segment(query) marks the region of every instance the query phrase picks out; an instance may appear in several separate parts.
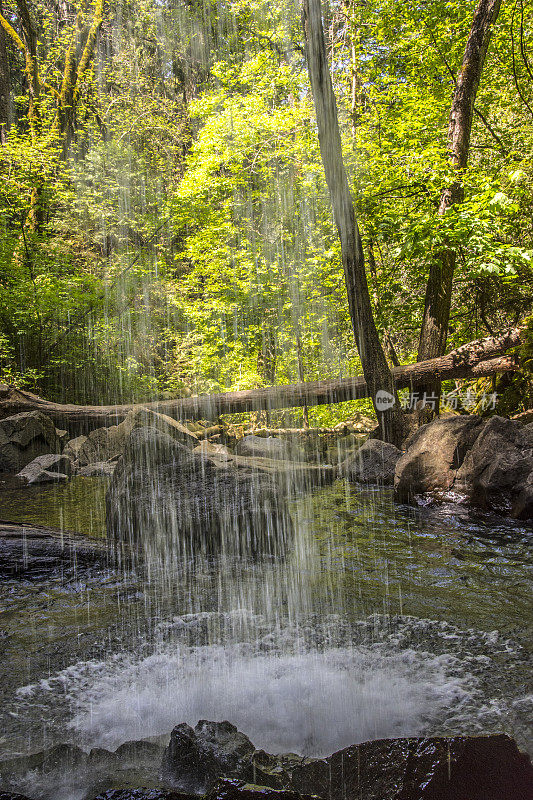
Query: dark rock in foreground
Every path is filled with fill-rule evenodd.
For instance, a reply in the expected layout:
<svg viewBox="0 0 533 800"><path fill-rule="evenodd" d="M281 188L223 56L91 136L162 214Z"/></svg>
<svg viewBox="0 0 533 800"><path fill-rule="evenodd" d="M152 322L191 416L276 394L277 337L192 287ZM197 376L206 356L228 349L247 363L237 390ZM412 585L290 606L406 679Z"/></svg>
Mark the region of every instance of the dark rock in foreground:
<svg viewBox="0 0 533 800"><path fill-rule="evenodd" d="M448 800L533 800L533 768L527 755L520 753L514 741L505 735L475 737L419 738L381 740L353 746L338 752L327 759L308 764L292 773L291 787L301 793L314 793L331 800Z"/></svg>
<svg viewBox="0 0 533 800"><path fill-rule="evenodd" d="M175 727L172 731L170 741L163 758L162 775L166 782L184 791L203 794L210 789L220 776L240 776L248 771L255 748L251 741L233 725L228 722L212 722L200 720L194 729L184 723Z"/></svg>
<svg viewBox="0 0 533 800"><path fill-rule="evenodd" d="M249 739L228 722L217 723L202 721L193 729L184 723L173 730L168 748L146 741L126 743L114 752L96 749L87 754L72 745L61 745L41 753L0 763L0 776L7 793L0 800L21 800L7 790L25 789L25 777L30 771L35 785L39 785L39 796L51 800L58 785L75 787L76 796L87 800L186 800L205 792L205 800L308 800L317 796L325 800L490 800L533 800L533 767L528 756L519 751L515 742L505 735L386 739L351 746L323 759L303 758L294 754L274 755L255 750Z"/></svg>
<svg viewBox="0 0 533 800"><path fill-rule="evenodd" d="M31 800L27 796L16 793L9 792L5 792L0 790L0 800Z"/></svg>
<svg viewBox="0 0 533 800"><path fill-rule="evenodd" d="M520 422L496 416L486 420L472 415L442 418L421 427L410 440L407 451L397 462L395 478L395 497L402 502L411 502L419 495L453 493L464 497L475 507L525 520L533 519L533 424L524 425Z"/></svg>

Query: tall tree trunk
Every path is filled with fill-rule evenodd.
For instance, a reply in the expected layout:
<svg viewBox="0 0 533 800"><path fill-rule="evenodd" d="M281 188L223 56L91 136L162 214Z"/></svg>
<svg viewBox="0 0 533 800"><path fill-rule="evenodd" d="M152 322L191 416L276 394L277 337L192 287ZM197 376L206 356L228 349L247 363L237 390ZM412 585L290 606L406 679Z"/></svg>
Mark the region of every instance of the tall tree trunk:
<svg viewBox="0 0 533 800"><path fill-rule="evenodd" d="M451 163L456 171L456 178L452 184L444 189L441 195L438 212L442 217L449 208L463 201L462 171L467 167L474 106L494 23L500 10L501 0L480 0L476 8L461 67L457 79L451 107L447 140ZM419 343L418 360L423 361L443 355L446 347L456 256L455 250L451 247L444 247L430 267L426 291L424 312ZM429 393L440 394L440 385L434 384L420 389Z"/></svg>
<svg viewBox="0 0 533 800"><path fill-rule="evenodd" d="M4 29L0 25L0 145L5 143L10 124L11 110L11 99L10 72L6 36ZM3 15L3 7L2 0L0 0L0 15Z"/></svg>
<svg viewBox="0 0 533 800"><path fill-rule="evenodd" d="M374 321L365 268L363 249L343 160L336 101L328 66L324 36L320 0L303 0L303 12L302 16L309 76L315 105L321 155L337 228L341 243L342 257L351 321L364 375L380 424L382 437L387 441L400 444L406 432L404 416L399 405L393 379L384 354ZM380 399L386 399L386 395L378 396L378 392L390 394L392 405L385 409Z"/></svg>

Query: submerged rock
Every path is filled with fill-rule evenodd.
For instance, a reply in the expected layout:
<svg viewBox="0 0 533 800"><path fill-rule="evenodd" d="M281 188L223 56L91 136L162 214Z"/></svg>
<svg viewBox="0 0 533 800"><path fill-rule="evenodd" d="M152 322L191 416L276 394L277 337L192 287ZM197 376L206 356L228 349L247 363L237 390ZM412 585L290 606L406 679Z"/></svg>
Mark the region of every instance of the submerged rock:
<svg viewBox="0 0 533 800"><path fill-rule="evenodd" d="M56 454L48 454L39 456L29 463L16 476L29 485L64 481L68 480L72 470L72 462L67 456Z"/></svg>
<svg viewBox="0 0 533 800"><path fill-rule="evenodd" d="M77 471L77 475L85 477L112 476L115 470L118 461L104 461L89 464L86 466L82 467Z"/></svg>
<svg viewBox="0 0 533 800"><path fill-rule="evenodd" d="M8 472L17 473L39 456L52 453L59 453L61 449L61 440L51 419L39 411L23 412L0 420L0 472Z"/></svg>
<svg viewBox="0 0 533 800"><path fill-rule="evenodd" d="M97 795L93 800L185 800L192 797L170 789L160 788L129 788L127 789L110 789ZM196 800L196 795L193 799Z"/></svg>
<svg viewBox="0 0 533 800"><path fill-rule="evenodd" d="M400 450L395 446L376 439L368 439L354 455L346 460L342 466L342 471L350 481L361 483L390 485L394 484L394 478L396 465L402 454Z"/></svg>
<svg viewBox="0 0 533 800"><path fill-rule="evenodd" d="M421 427L410 440L407 451L397 462L395 478L395 495L400 502L410 502L420 494L451 492L463 497L476 507L526 520L533 519L533 425L496 416L484 420L476 416L460 416L440 419Z"/></svg>
<svg viewBox="0 0 533 800"><path fill-rule="evenodd" d="M249 463L245 464L219 456L216 460L194 453L167 434L154 428L140 428L133 430L126 444L124 454L117 466L106 497L108 535L114 543L127 542L133 554L142 552L149 557L158 553L172 553L187 557L200 553L208 554L222 552L247 555L283 552L287 539L292 533L292 523L286 502L276 481L264 471L254 470Z"/></svg>

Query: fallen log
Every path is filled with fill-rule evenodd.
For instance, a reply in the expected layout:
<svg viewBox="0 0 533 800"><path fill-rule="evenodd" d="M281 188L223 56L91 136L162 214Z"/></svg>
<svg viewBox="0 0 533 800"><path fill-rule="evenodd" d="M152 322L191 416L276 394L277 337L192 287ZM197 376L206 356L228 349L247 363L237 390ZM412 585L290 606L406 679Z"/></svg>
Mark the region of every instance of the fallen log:
<svg viewBox="0 0 533 800"><path fill-rule="evenodd" d="M178 419L214 419L223 414L337 403L367 397L367 385L362 376L334 379L207 395L144 403L106 406L84 406L53 403L26 392L5 387L4 399L0 401L0 418L26 411L39 410L51 417L57 427L66 429L72 434L120 423L128 413L141 407L146 407ZM518 362L514 355L501 354L520 343L520 328L514 328L500 336L474 341L438 358L394 368L392 372L398 389L407 388L414 389L431 378L440 380L453 379L472 379L517 370Z"/></svg>

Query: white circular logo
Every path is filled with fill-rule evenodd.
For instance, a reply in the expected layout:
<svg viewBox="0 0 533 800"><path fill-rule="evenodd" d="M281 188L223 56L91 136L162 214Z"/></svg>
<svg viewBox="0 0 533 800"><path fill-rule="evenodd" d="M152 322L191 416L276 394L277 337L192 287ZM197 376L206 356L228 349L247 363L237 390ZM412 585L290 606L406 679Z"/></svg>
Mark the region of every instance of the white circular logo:
<svg viewBox="0 0 533 800"><path fill-rule="evenodd" d="M385 390L380 390L376 393L375 402L375 406L377 410L383 412L393 407L395 403L395 397L391 394Z"/></svg>

